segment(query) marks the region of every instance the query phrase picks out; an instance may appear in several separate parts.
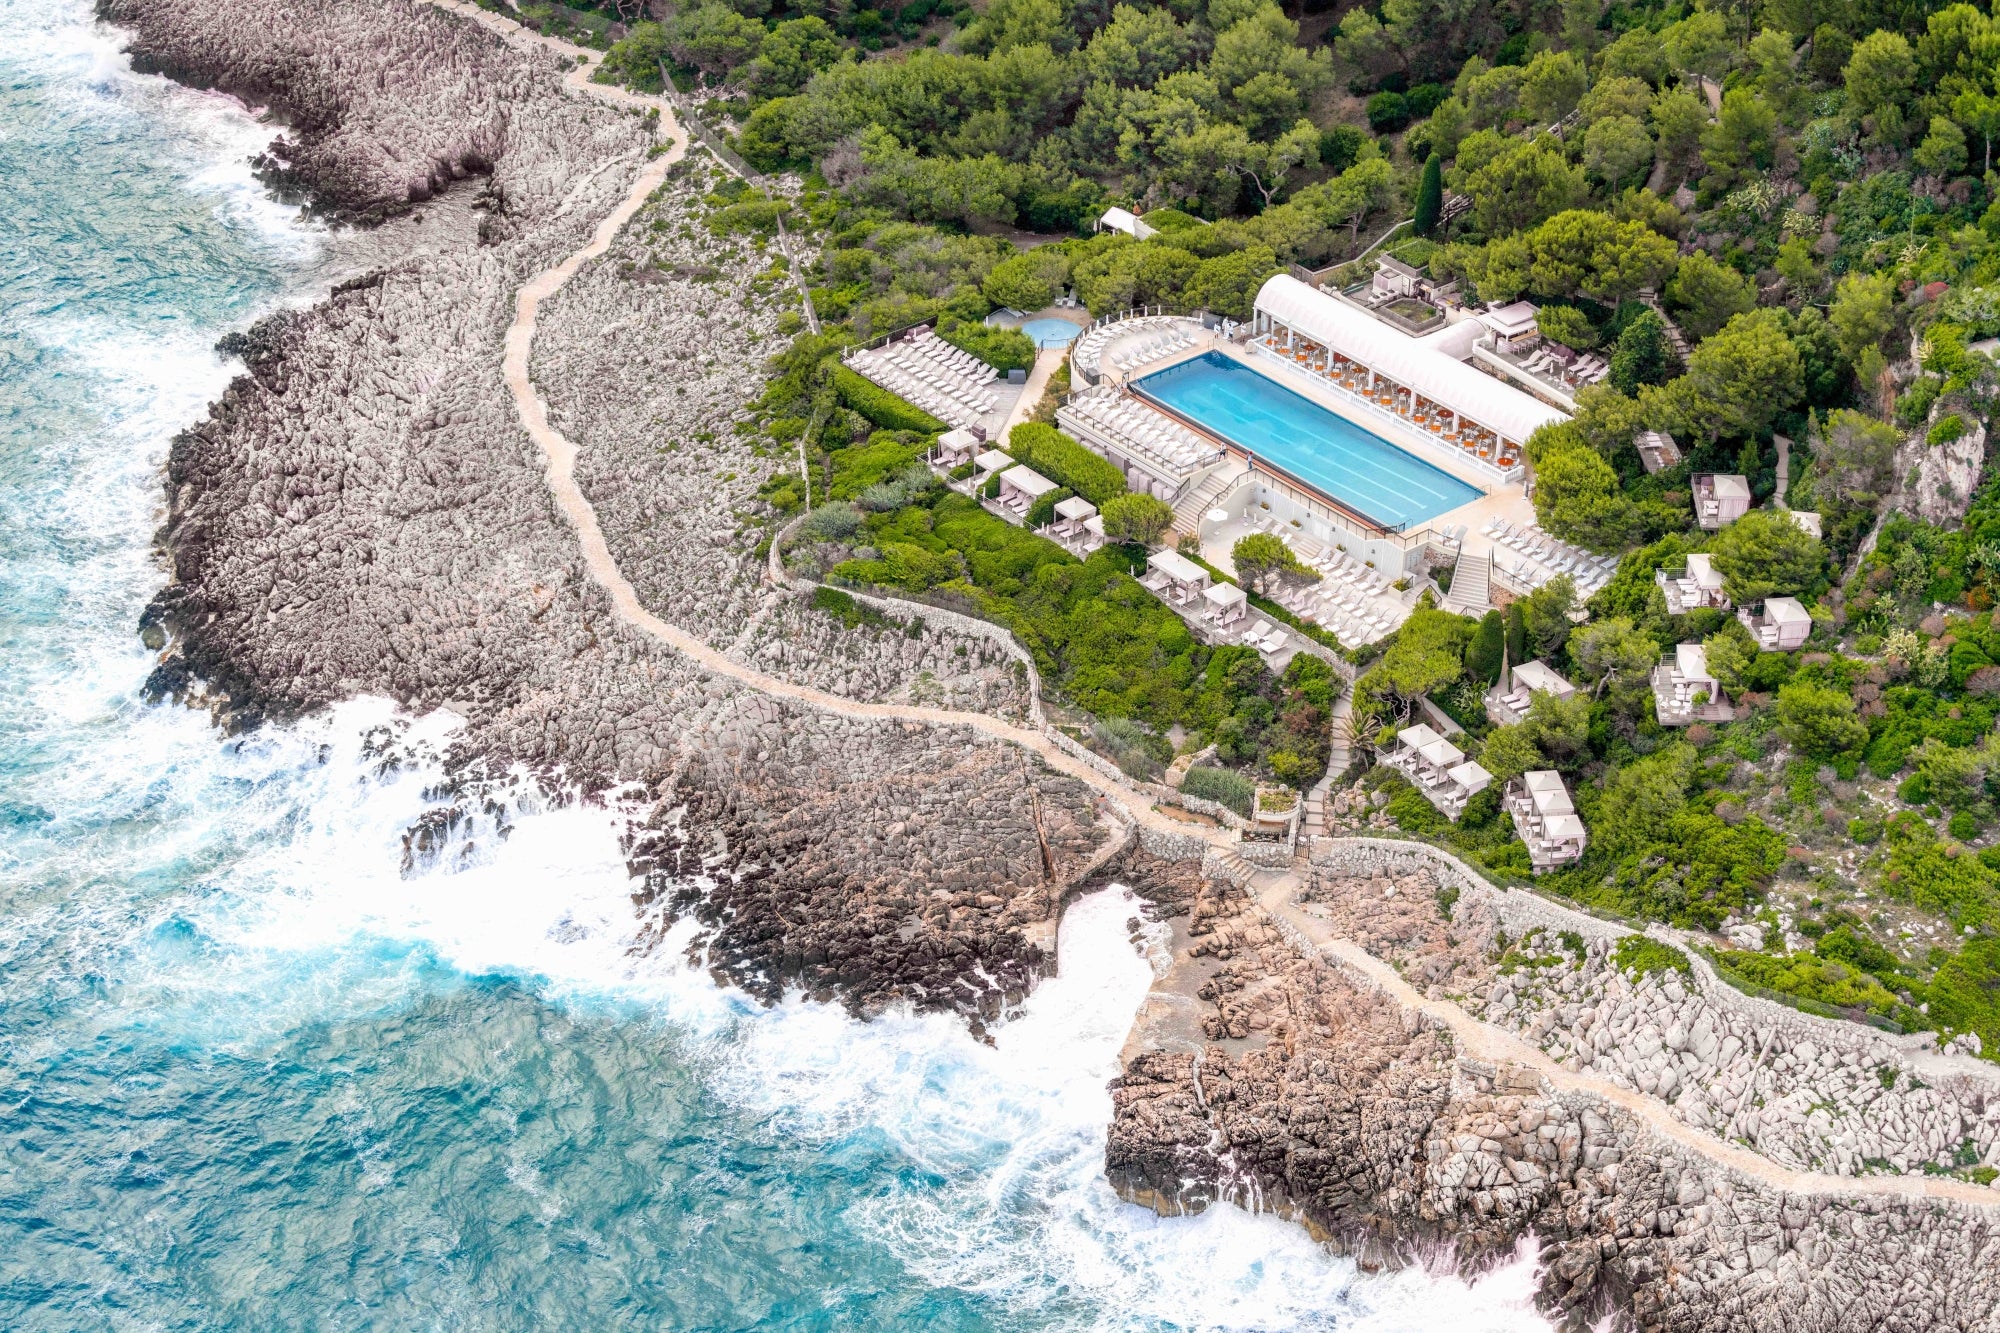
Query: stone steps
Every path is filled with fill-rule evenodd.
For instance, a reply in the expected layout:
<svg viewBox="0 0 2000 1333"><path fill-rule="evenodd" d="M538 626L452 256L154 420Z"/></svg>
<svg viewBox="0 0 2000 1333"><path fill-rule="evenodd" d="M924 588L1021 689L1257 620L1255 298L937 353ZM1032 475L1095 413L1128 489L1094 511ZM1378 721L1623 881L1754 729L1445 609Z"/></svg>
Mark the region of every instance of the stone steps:
<svg viewBox="0 0 2000 1333"><path fill-rule="evenodd" d="M1465 555L1460 557L1452 581L1450 590L1443 599L1442 609L1457 615L1482 616L1491 606L1492 553L1488 552L1475 556Z"/></svg>
<svg viewBox="0 0 2000 1333"><path fill-rule="evenodd" d="M1225 464L1214 472L1173 507L1173 531L1191 535L1198 534L1202 514L1216 503L1247 470L1240 464Z"/></svg>

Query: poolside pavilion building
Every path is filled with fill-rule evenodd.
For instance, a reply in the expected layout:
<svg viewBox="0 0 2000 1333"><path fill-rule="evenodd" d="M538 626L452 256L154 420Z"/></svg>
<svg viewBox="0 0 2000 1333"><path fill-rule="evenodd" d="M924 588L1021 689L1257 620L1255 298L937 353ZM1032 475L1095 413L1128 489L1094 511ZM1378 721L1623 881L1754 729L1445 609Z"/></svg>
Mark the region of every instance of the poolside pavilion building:
<svg viewBox="0 0 2000 1333"><path fill-rule="evenodd" d="M1522 474L1525 441L1540 427L1569 420L1566 414L1431 345L1397 332L1355 306L1282 273L1266 281L1255 301L1252 348L1312 374L1375 410L1392 414L1477 467L1510 481Z"/></svg>

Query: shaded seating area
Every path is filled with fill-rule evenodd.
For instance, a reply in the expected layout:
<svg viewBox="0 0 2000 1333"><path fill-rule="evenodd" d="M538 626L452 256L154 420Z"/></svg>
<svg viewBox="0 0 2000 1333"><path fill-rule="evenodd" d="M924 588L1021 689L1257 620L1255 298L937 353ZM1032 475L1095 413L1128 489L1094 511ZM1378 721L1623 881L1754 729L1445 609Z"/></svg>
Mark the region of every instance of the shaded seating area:
<svg viewBox="0 0 2000 1333"><path fill-rule="evenodd" d="M1233 584L1214 584L1204 589L1202 599L1202 619L1217 630L1227 631L1244 620L1248 609L1247 596L1243 589Z"/></svg>
<svg viewBox="0 0 2000 1333"><path fill-rule="evenodd" d="M1104 545L1105 535L1097 507L1089 501L1077 496L1073 496L1054 505L1054 518L1044 533L1078 555L1086 555Z"/></svg>
<svg viewBox="0 0 2000 1333"><path fill-rule="evenodd" d="M1652 683L1656 701L1656 718L1662 726L1688 726L1698 722L1727 722L1733 719L1733 709L1722 689L1707 667L1705 648L1699 644L1681 643L1665 654L1653 674Z"/></svg>
<svg viewBox="0 0 2000 1333"><path fill-rule="evenodd" d="M1696 474L1691 482L1696 519L1701 528L1712 531L1731 523L1748 511L1752 498L1747 478L1738 474Z"/></svg>
<svg viewBox="0 0 2000 1333"><path fill-rule="evenodd" d="M1753 615L1748 608L1738 611L1738 620L1750 631L1763 651L1793 651L1803 646L1812 632L1812 620L1810 614L1797 599L1790 597L1772 597L1765 600L1760 611Z"/></svg>
<svg viewBox="0 0 2000 1333"><path fill-rule="evenodd" d="M1211 576L1206 569L1172 550L1162 549L1148 555L1148 572L1140 583L1175 607L1193 606L1211 582Z"/></svg>
<svg viewBox="0 0 2000 1333"><path fill-rule="evenodd" d="M960 427L949 431L939 436L933 460L937 466L949 470L973 459L985 442L985 434L982 428L968 428Z"/></svg>
<svg viewBox="0 0 2000 1333"><path fill-rule="evenodd" d="M1041 475L1025 465L1015 465L1001 472L999 494L994 502L1005 513L1014 517L1016 521L1025 521L1028 511L1040 497L1058 488L1058 483Z"/></svg>
<svg viewBox="0 0 2000 1333"><path fill-rule="evenodd" d="M1499 726L1516 725L1525 719L1536 693L1547 693L1558 699L1566 699L1576 695L1576 687L1537 658L1503 671L1500 681L1486 693L1485 702L1488 718Z"/></svg>
<svg viewBox="0 0 2000 1333"><path fill-rule="evenodd" d="M1282 273L1268 280L1256 298L1253 348L1320 377L1373 408L1398 417L1469 460L1508 475L1521 464L1523 443L1541 426L1568 420L1568 415L1422 341L1401 334L1352 305Z"/></svg>
<svg viewBox="0 0 2000 1333"><path fill-rule="evenodd" d="M1722 574L1714 568L1711 557L1705 553L1692 553L1687 556L1684 569L1678 573L1670 573L1664 569L1655 571L1655 583L1661 588L1669 615L1679 615L1701 608L1728 609L1731 603L1724 590Z"/></svg>
<svg viewBox="0 0 2000 1333"><path fill-rule="evenodd" d="M1492 775L1427 724L1419 723L1400 729L1389 747L1381 752L1385 761L1409 778L1435 808L1452 820L1459 818L1470 798L1491 785Z"/></svg>
<svg viewBox="0 0 2000 1333"><path fill-rule="evenodd" d="M1518 835L1528 849L1534 874L1544 873L1580 859L1587 844L1587 832L1560 774L1550 769L1528 772L1508 784L1502 797Z"/></svg>

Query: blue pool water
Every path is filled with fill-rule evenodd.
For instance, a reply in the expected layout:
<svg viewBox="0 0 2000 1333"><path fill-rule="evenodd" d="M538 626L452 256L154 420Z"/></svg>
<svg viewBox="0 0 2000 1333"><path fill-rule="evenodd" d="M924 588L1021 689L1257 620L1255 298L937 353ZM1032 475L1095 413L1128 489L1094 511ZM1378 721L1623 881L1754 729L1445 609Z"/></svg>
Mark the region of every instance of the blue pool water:
<svg viewBox="0 0 2000 1333"><path fill-rule="evenodd" d="M1038 348L1065 347L1083 331L1077 325L1065 320L1053 318L1045 318L1030 321L1021 326L1021 331L1034 340Z"/></svg>
<svg viewBox="0 0 2000 1333"><path fill-rule="evenodd" d="M1136 385L1142 392L1287 473L1392 529L1408 528L1479 498L1483 492L1250 368L1219 353L1213 351L1142 378Z"/></svg>
<svg viewBox="0 0 2000 1333"><path fill-rule="evenodd" d="M134 75L86 0L0 0L0 399L0 1331L243 1330L756 1330L760 1333L1163 1333L1228 1329L1270 1333L1547 1333L1529 1308L1530 1261L1470 1283L1417 1270L1370 1278L1280 1219L1224 1208L1169 1221L1119 1202L1102 1178L1109 1076L1153 969L1125 940L1134 905L1113 889L1073 906L1061 929L1061 971L987 1047L947 1018L893 1015L869 1024L799 998L762 1010L684 961L685 934L643 951L613 813L521 800L512 834L461 865L402 875L401 832L426 806L436 764L386 769L362 751L370 727L404 725L442 749L452 718L399 719L386 701L360 700L296 725L224 737L203 713L140 697L152 661L134 631L165 573L153 550L167 443L236 373L212 344L273 306L323 295L347 245L268 200L245 164L273 133L229 101Z"/></svg>

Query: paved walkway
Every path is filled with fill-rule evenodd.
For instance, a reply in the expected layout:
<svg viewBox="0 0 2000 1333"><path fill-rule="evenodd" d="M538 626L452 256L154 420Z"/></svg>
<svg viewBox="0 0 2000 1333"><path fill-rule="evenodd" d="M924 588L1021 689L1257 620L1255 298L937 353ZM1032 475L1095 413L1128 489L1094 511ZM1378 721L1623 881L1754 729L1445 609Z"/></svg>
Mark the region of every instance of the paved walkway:
<svg viewBox="0 0 2000 1333"><path fill-rule="evenodd" d="M1027 421L1044 396L1050 379L1067 355L1067 347L1040 349L1021 394L1012 407L996 438L996 444L1003 448L1013 427Z"/></svg>
<svg viewBox="0 0 2000 1333"><path fill-rule="evenodd" d="M623 225L640 210L686 150L687 139L662 100L588 83L589 62L564 82L586 94L659 108L662 129L675 137L673 149L647 163L622 202L598 224L588 244L522 287L504 346L504 374L524 427L546 457L551 492L577 532L586 569L610 597L619 620L699 663L704 669L767 695L841 716L968 728L1032 751L1052 768L1097 790L1116 804L1126 817L1162 831L1199 837L1225 850L1235 842L1228 830L1212 830L1169 818L1155 809L1150 800L1057 747L1048 736L980 713L853 701L775 677L729 658L719 649L663 620L644 606L612 556L595 512L573 479L577 447L554 428L527 371L539 308L588 262L604 254ZM1389 965L1300 910L1294 900L1300 881L1295 873L1268 874L1258 896L1266 910L1329 961L1358 973L1397 1002L1431 1016L1452 1030L1461 1052L1531 1068L1558 1090L1582 1091L1638 1116L1658 1135L1754 1179L1802 1193L1945 1199L1987 1207L2000 1205L1993 1191L1955 1180L1917 1176L1855 1178L1796 1172L1686 1125L1656 1100L1589 1074L1568 1070L1514 1036L1474 1018L1456 1005L1423 997ZM456 0L425 0L468 16L509 36L588 57L592 54L520 28L510 20Z"/></svg>

